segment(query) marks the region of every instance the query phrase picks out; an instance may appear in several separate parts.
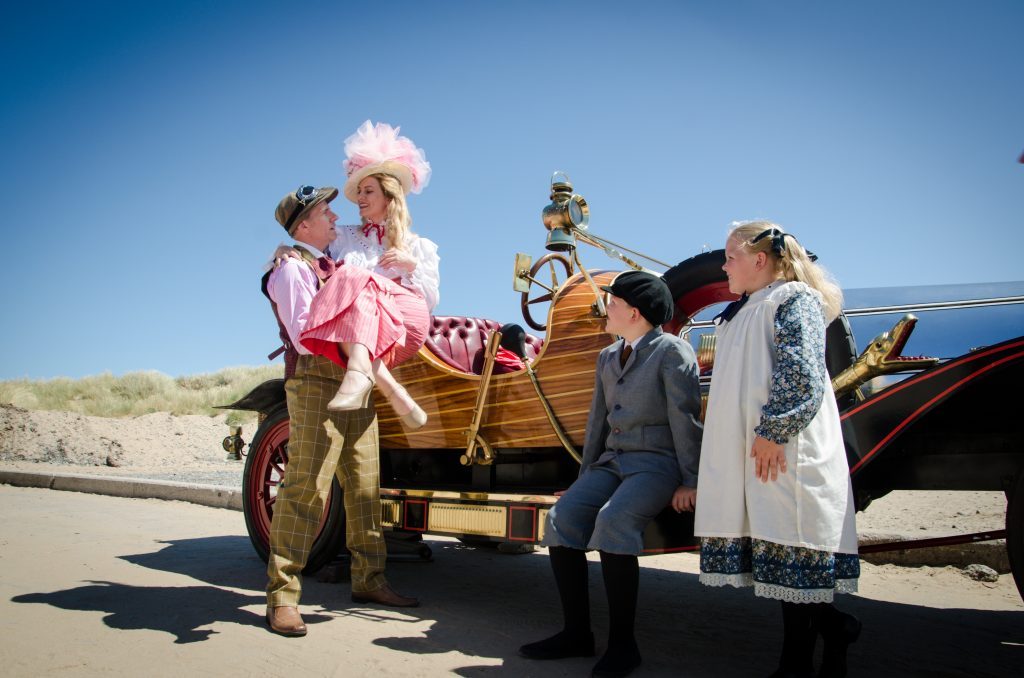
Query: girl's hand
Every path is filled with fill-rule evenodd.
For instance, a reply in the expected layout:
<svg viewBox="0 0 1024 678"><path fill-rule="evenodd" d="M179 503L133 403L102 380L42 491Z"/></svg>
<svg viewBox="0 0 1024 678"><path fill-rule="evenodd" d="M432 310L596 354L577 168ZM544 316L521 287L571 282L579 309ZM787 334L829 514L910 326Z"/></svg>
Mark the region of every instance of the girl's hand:
<svg viewBox="0 0 1024 678"><path fill-rule="evenodd" d="M684 511L694 511L697 494L697 489L684 486L680 486L674 491L670 504L673 509L678 513Z"/></svg>
<svg viewBox="0 0 1024 678"><path fill-rule="evenodd" d="M404 251L394 248L390 248L383 254L379 260L378 265L383 268L390 268L398 270L404 273L410 273L417 267L418 261L410 254Z"/></svg>
<svg viewBox="0 0 1024 678"><path fill-rule="evenodd" d="M775 481L778 477L778 473L786 473L787 469L784 446L768 440L758 435L753 444L750 456L755 459L755 476L763 482L770 480Z"/></svg>
<svg viewBox="0 0 1024 678"><path fill-rule="evenodd" d="M284 263L285 259L289 258L302 259L301 255L297 249L291 246L281 245L275 250L273 257L275 267Z"/></svg>

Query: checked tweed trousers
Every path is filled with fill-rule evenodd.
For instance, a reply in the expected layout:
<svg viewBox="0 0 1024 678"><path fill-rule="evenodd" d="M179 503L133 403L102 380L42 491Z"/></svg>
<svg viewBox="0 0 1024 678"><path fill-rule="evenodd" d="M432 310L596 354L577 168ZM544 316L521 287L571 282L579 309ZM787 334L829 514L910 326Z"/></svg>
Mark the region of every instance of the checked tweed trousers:
<svg viewBox="0 0 1024 678"><path fill-rule="evenodd" d="M379 482L379 447L377 421L373 407L347 412L329 412L326 407L339 386L345 370L322 356L300 355L294 377L285 382L290 424L287 465L284 479L278 490L271 525L267 594L269 606L298 606L301 593L301 572L307 561L331 486L332 479L336 474L343 490L346 515L346 543L351 555L351 584L354 593L374 591L387 585L384 575L386 548L382 533Z"/></svg>

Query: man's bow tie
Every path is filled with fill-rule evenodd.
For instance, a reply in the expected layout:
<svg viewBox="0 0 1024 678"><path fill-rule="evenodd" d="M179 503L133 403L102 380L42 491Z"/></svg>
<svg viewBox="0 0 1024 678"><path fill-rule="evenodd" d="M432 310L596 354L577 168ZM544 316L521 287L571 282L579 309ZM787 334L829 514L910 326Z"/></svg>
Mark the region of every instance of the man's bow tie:
<svg viewBox="0 0 1024 678"><path fill-rule="evenodd" d="M316 265L318 277L322 280L326 280L328 278L336 271L337 264L330 256L323 256L316 259Z"/></svg>

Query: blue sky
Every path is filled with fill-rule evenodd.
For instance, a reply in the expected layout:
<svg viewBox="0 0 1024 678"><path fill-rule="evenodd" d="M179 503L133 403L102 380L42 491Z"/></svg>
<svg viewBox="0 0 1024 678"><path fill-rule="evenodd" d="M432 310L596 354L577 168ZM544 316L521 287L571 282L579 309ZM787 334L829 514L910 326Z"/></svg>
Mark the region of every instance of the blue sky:
<svg viewBox="0 0 1024 678"><path fill-rule="evenodd" d="M397 125L425 150L435 172L426 191L409 199L415 230L438 243L442 259L441 315L468 315L520 322L519 297L510 287L514 252L545 254L541 213L552 171L565 170L592 206L591 230L673 263L721 243L732 219L771 218L799 236L847 288L1021 280L1024 193L1024 55L1020 50L1021 2L644 2L640 3L454 2L99 2L6 6L0 13L0 180L8 254L0 272L5 321L0 340L0 378L43 378L154 369L176 376L262 363L276 344L276 326L258 286L261 265L284 234L272 217L277 200L301 183L342 185L343 140L366 118ZM356 222L355 208L339 198L340 223ZM612 267L603 254L583 250L590 267Z"/></svg>

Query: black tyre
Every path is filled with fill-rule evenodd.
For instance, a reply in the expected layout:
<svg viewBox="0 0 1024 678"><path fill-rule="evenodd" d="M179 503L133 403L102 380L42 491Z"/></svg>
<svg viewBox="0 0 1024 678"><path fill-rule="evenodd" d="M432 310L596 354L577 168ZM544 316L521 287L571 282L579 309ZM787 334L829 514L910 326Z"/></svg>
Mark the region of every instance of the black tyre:
<svg viewBox="0 0 1024 678"><path fill-rule="evenodd" d="M269 551L270 526L278 486L283 478L288 458L289 419L286 407L280 407L272 412L259 427L253 439L246 461L243 478L243 510L248 534L256 552L264 561L268 561ZM320 524L318 533L311 550L303 572L308 574L318 570L332 560L345 543L345 516L342 498L342 489L335 477Z"/></svg>
<svg viewBox="0 0 1024 678"><path fill-rule="evenodd" d="M1024 468L1018 474L1010 489L1006 517L1006 542L1008 555L1011 568L1019 593L1024 599Z"/></svg>

